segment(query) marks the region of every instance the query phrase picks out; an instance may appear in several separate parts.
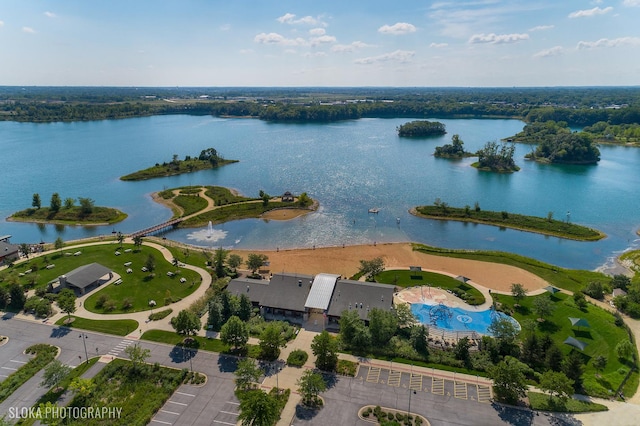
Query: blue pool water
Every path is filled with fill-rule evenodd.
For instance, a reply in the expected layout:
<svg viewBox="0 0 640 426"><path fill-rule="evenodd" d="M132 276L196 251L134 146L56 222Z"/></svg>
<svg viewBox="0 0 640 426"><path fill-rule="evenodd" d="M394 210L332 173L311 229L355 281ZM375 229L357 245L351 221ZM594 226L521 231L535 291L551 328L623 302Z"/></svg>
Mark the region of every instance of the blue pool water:
<svg viewBox="0 0 640 426"><path fill-rule="evenodd" d="M428 326L433 326L450 331L463 331L470 332L474 331L481 334L491 335L487 331L487 329L495 318L505 318L514 322L519 330L520 326L516 320L502 313L491 310L479 311L470 311L460 308L450 308L443 305L433 305L418 303L411 305L411 312L418 318L420 322Z"/></svg>

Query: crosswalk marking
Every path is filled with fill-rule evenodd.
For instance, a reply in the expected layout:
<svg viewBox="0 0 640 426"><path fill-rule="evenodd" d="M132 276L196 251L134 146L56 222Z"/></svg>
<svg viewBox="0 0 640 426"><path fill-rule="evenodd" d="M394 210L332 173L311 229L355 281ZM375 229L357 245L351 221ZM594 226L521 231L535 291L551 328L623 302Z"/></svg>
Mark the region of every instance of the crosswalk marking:
<svg viewBox="0 0 640 426"><path fill-rule="evenodd" d="M380 374L381 368L379 367L370 367L367 376L366 381L369 382L374 383L378 383L379 381Z"/></svg>
<svg viewBox="0 0 640 426"><path fill-rule="evenodd" d="M410 389L418 391L418 390L422 390L423 376L419 374L413 373L411 373L409 387Z"/></svg>
<svg viewBox="0 0 640 426"><path fill-rule="evenodd" d="M455 398L464 399L468 399L468 390L466 382L462 382L456 381L454 383L454 396Z"/></svg>
<svg viewBox="0 0 640 426"><path fill-rule="evenodd" d="M432 377L432 393L442 395L444 395L445 390L444 385L444 379L440 378Z"/></svg>
<svg viewBox="0 0 640 426"><path fill-rule="evenodd" d="M128 339L124 339L108 352L108 355L113 356L117 356L129 346L134 343L136 342Z"/></svg>
<svg viewBox="0 0 640 426"><path fill-rule="evenodd" d="M489 386L483 385L477 385L478 402L490 402L491 398L491 389Z"/></svg>
<svg viewBox="0 0 640 426"><path fill-rule="evenodd" d="M389 378L388 376L387 384L390 386L398 387L400 386L401 376L402 373L399 371L395 371L391 370L389 373Z"/></svg>

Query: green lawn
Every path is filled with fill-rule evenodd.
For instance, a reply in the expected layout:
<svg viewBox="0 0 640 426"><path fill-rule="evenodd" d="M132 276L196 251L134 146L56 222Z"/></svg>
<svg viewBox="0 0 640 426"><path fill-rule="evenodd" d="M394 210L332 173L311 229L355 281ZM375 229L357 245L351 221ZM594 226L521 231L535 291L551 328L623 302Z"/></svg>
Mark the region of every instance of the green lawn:
<svg viewBox="0 0 640 426"><path fill-rule="evenodd" d="M120 320L94 320L72 316L70 316L75 320L69 324L65 324L66 317L59 319L56 323L56 325L60 325L72 328L80 329L121 336L125 336L136 330L138 327L138 321L126 319Z"/></svg>
<svg viewBox="0 0 640 426"><path fill-rule="evenodd" d="M617 390L625 376L634 365L630 360L619 360L614 347L621 341L629 339L627 332L624 328L615 326L612 314L596 306L589 304L585 312L576 307L571 296L561 293L556 293L552 298L555 309L552 315L545 322L537 324L539 333L547 332L565 355L577 350L563 343L566 338L570 336L588 344L582 354L586 365L583 376L584 388L587 394L593 396L608 397ZM513 312L513 317L521 323L527 319L535 321L537 317L533 311L533 299L550 296L546 293L538 296L524 298L520 303L521 307L517 310L513 308L515 301L511 296L495 294L495 299ZM608 361L604 371L597 377L591 361L595 357L601 355L606 357ZM568 317L585 318L591 327L572 327ZM637 377L632 376L631 381L625 395L630 396L634 393L637 386Z"/></svg>
<svg viewBox="0 0 640 426"><path fill-rule="evenodd" d="M444 289L448 289L460 294L466 294L467 303L471 305L479 305L485 302L485 299L481 292L471 286L449 276L441 274L423 271L419 272L414 272L407 270L387 270L376 276L376 282L390 284L402 287L427 286L438 287Z"/></svg>
<svg viewBox="0 0 640 426"><path fill-rule="evenodd" d="M184 210L183 216L187 216L197 212L206 208L208 204L207 200L201 197L190 195L178 195L173 200L173 202Z"/></svg>
<svg viewBox="0 0 640 426"><path fill-rule="evenodd" d="M577 400L570 398L564 403L555 397L550 399L549 395L536 392L528 392L530 407L534 410L573 413L609 411L605 405Z"/></svg>
<svg viewBox="0 0 640 426"><path fill-rule="evenodd" d="M220 223L233 220L258 217L264 212L283 207L291 207L291 203L275 201L270 201L266 207L262 202L255 202L239 203L226 205L220 208L208 211L186 220L180 223L180 227L193 227L204 226L210 221L213 223Z"/></svg>
<svg viewBox="0 0 640 426"><path fill-rule="evenodd" d="M62 207L57 212L51 211L49 207L43 207L39 209L31 208L14 213L12 217L18 221L32 221L74 225L79 223L86 224L114 224L122 221L127 218L127 214L114 208L102 207L94 206L92 212L88 214L83 213L80 206L76 206L68 208Z"/></svg>
<svg viewBox="0 0 640 426"><path fill-rule="evenodd" d="M555 286L572 291L577 291L581 289L592 281L599 281L603 283L609 282L611 278L603 273L584 270L578 270L566 269L530 258L510 253L493 251L458 250L433 247L420 244L413 244L414 250L428 254L448 257L469 259L511 265L526 270L542 278L546 281Z"/></svg>
<svg viewBox="0 0 640 426"><path fill-rule="evenodd" d="M142 334L141 339L146 340L173 345L182 346L184 345L182 343L186 336L173 332L164 330L149 330ZM195 343L184 346L201 350L220 353L232 353L230 346L217 339L211 339L199 336L194 337ZM258 355L259 346L247 344L248 356L255 357Z"/></svg>
<svg viewBox="0 0 640 426"><path fill-rule="evenodd" d="M185 377L186 371L157 366L143 365L134 371L132 362L120 359L115 359L96 375L93 380L95 387L91 394L87 397L76 395L69 405L71 407L110 407L122 409L120 419L75 419L65 424L86 426L110 424L117 424L133 426L141 426L149 424L150 420L180 385Z"/></svg>
<svg viewBox="0 0 640 426"><path fill-rule="evenodd" d="M201 277L196 272L186 269L178 268L167 262L157 250L143 245L139 251L134 250L134 246L125 244L119 251L121 255L117 256L113 254L119 246L115 245L86 247L82 249L82 255L75 257L79 260L83 257L88 264L87 259L101 263L121 275L122 284L103 287L88 297L85 303L85 308L93 312L102 313L126 313L149 310L149 300L156 300L156 309L165 305L165 299L176 301L189 295L197 289L201 281ZM149 273L140 270L145 264L149 255L154 255L156 267L154 271L155 277L151 278ZM102 295L106 295L108 299L115 302L115 308L110 311L103 308L97 308L96 303ZM123 305L127 298L132 304L131 308L125 309ZM129 274L126 273L127 268L131 268L133 272ZM176 274L171 277L166 274L170 271ZM182 277L186 279L185 283L179 282ZM131 261L130 267L123 265ZM127 253L124 249L133 249Z"/></svg>

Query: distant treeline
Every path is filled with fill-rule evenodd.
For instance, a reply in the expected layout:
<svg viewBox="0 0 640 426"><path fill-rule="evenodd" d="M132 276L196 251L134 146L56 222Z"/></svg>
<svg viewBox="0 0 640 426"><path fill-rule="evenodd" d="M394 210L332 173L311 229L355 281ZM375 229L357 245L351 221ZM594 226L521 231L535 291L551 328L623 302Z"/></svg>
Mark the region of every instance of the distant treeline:
<svg viewBox="0 0 640 426"><path fill-rule="evenodd" d="M0 120L38 122L98 120L169 114L178 114L253 117L268 121L293 122L327 122L365 118L515 118L530 122L563 121L574 127L591 126L600 122L616 125L640 123L640 89L633 88L447 89L377 89L373 88L333 89L326 88L280 89L241 88L233 89L198 88L180 89L147 88L138 90L133 88L75 88L32 88L22 91L15 88L0 87Z"/></svg>

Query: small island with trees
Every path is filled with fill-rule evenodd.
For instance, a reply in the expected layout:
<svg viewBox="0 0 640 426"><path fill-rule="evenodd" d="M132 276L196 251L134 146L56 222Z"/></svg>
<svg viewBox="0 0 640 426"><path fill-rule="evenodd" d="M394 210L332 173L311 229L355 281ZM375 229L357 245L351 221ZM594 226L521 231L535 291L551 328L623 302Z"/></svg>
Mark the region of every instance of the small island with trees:
<svg viewBox="0 0 640 426"><path fill-rule="evenodd" d="M18 211L6 219L10 221L49 223L68 225L101 225L118 223L126 219L127 215L123 212L112 208L95 206L94 200L90 198L78 197L77 201L79 205L76 205L76 199L72 198L67 198L63 201L58 193L53 193L51 198L49 207L42 207L41 198L38 193L34 193L32 199L32 207L24 210Z"/></svg>
<svg viewBox="0 0 640 426"><path fill-rule="evenodd" d="M521 132L509 139L515 142L532 143L538 144L536 149L525 155L525 158L543 163L572 164L586 165L595 164L600 160L600 152L594 140L594 134L587 132L572 132L566 122L547 121L543 123L537 122L526 125Z"/></svg>
<svg viewBox="0 0 640 426"><path fill-rule="evenodd" d="M464 142L460 138L458 134L454 134L452 137L452 143L441 146L436 147L434 154L435 157L453 159L460 159L466 157L474 157L478 154L465 151L463 146Z"/></svg>
<svg viewBox="0 0 640 426"><path fill-rule="evenodd" d="M197 157L185 156L185 160L180 160L177 154L173 154L173 158L170 162L158 163L151 167L120 177L121 180L128 181L134 181L143 180L160 177L164 177L194 172L196 171L215 168L228 164L238 162L238 160L229 160L225 159L213 148L209 148L202 151Z"/></svg>
<svg viewBox="0 0 640 426"><path fill-rule="evenodd" d="M473 208L468 205L463 208L452 207L438 198L433 205L415 207L409 212L417 216L431 219L463 221L490 225L549 235L561 238L584 241L595 241L607 237L604 233L594 229L564 221L553 219L553 212L549 212L545 218L511 213L504 211L499 212L482 210L477 201Z"/></svg>
<svg viewBox="0 0 640 426"><path fill-rule="evenodd" d="M444 124L439 122L432 122L424 120L416 120L404 124L397 127L398 135L402 137L419 137L440 136L446 134L446 129Z"/></svg>
<svg viewBox="0 0 640 426"><path fill-rule="evenodd" d="M485 146L477 152L478 162L473 163L472 166L483 171L489 171L503 173L512 173L521 169L517 166L513 158L515 151L515 145L505 143L499 144L494 141L490 141L485 144Z"/></svg>

